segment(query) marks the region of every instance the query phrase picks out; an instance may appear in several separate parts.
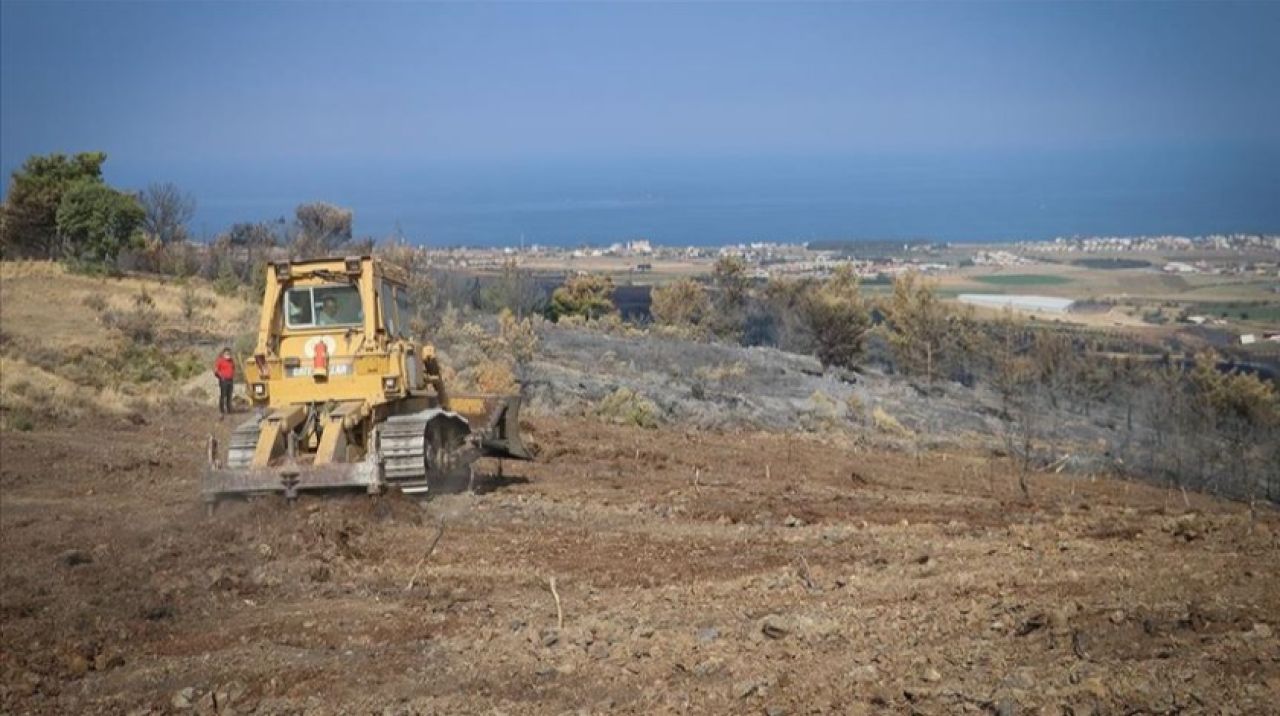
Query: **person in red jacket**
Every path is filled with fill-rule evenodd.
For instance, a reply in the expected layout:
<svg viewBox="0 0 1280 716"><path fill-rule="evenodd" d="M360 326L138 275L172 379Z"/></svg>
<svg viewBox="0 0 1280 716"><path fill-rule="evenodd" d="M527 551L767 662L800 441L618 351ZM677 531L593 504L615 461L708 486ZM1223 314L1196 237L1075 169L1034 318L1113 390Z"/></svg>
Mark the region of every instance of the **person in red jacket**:
<svg viewBox="0 0 1280 716"><path fill-rule="evenodd" d="M230 348L224 348L215 362L213 372L218 381L220 394L219 405L220 413L226 415L232 413L232 396L235 367Z"/></svg>

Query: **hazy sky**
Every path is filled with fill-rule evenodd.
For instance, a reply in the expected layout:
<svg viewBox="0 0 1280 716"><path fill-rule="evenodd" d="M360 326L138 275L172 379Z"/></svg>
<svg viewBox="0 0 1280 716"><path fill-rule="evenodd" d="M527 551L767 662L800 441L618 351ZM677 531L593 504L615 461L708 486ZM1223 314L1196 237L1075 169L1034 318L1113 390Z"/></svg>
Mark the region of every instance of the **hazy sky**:
<svg viewBox="0 0 1280 716"><path fill-rule="evenodd" d="M0 3L0 163L6 175L30 153L100 149L109 152L108 174L165 179L220 167L251 166L286 172L310 166L409 166L428 161L510 161L649 158L922 155L1186 150L1276 153L1280 148L1280 3L1163 3L625 4L233 3L11 2Z"/></svg>
<svg viewBox="0 0 1280 716"><path fill-rule="evenodd" d="M501 5L421 4L5 3L2 20L2 150L6 169L29 153L95 147L142 161L324 158L392 159L617 156L1019 148L1064 149L1167 143L1280 144L1280 3L1002 4Z"/></svg>

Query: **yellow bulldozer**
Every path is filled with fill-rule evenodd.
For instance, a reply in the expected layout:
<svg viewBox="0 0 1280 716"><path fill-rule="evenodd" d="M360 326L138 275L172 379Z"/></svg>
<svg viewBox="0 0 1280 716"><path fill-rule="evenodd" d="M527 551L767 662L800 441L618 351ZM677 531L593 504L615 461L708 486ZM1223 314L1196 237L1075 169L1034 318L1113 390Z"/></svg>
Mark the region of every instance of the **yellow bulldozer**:
<svg viewBox="0 0 1280 716"><path fill-rule="evenodd" d="M256 347L252 359L243 366L246 388L255 416L232 430L225 452L211 436L201 495L212 508L222 496L281 493L292 500L302 491L354 487L376 494L391 486L406 492L423 492L466 471L481 457L522 460L532 458L519 436L519 396L447 394L433 346L418 343L408 328L410 309L405 274L399 268L368 256L274 263L268 266Z"/></svg>

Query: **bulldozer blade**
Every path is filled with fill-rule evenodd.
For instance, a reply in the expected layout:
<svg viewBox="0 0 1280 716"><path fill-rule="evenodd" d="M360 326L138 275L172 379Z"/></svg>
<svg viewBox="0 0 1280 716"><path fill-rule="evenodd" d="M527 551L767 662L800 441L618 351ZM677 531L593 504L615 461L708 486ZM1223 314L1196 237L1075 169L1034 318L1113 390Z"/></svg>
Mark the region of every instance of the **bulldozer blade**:
<svg viewBox="0 0 1280 716"><path fill-rule="evenodd" d="M468 419L472 426L482 426L471 431L477 435L477 443L482 457L521 460L533 460L533 455L522 440L520 435L519 414L522 400L520 396L470 395L455 395L450 397L452 408Z"/></svg>
<svg viewBox="0 0 1280 716"><path fill-rule="evenodd" d="M520 435L519 414L522 399L518 396L507 396L491 418L490 424L481 440L482 452L485 456L521 460L532 460L533 456L523 442Z"/></svg>
<svg viewBox="0 0 1280 716"><path fill-rule="evenodd" d="M366 489L370 493L380 492L384 484L377 463L367 460L352 463L319 465L284 465L266 468L224 468L212 465L205 469L200 490L205 502L211 503L227 496L277 493L291 499L304 491L354 487Z"/></svg>

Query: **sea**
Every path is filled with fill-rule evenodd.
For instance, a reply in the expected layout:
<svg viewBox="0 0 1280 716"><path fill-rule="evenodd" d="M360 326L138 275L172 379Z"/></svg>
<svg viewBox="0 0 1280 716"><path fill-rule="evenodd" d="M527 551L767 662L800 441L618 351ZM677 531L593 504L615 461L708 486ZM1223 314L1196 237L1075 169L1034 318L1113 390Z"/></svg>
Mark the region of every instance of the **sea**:
<svg viewBox="0 0 1280 716"><path fill-rule="evenodd" d="M429 246L600 246L640 238L664 245L712 246L752 242L873 241L1001 242L1084 235L1201 235L1217 233L1280 231L1280 150L1233 147L1164 148L1133 150L913 153L809 156L413 161L283 159L204 163L107 161L107 179L116 185L137 188L152 182L172 181L196 199L198 209L190 227L194 235L208 240L238 221L288 222L299 203L322 200L354 210L354 234L379 240L394 237Z"/></svg>

